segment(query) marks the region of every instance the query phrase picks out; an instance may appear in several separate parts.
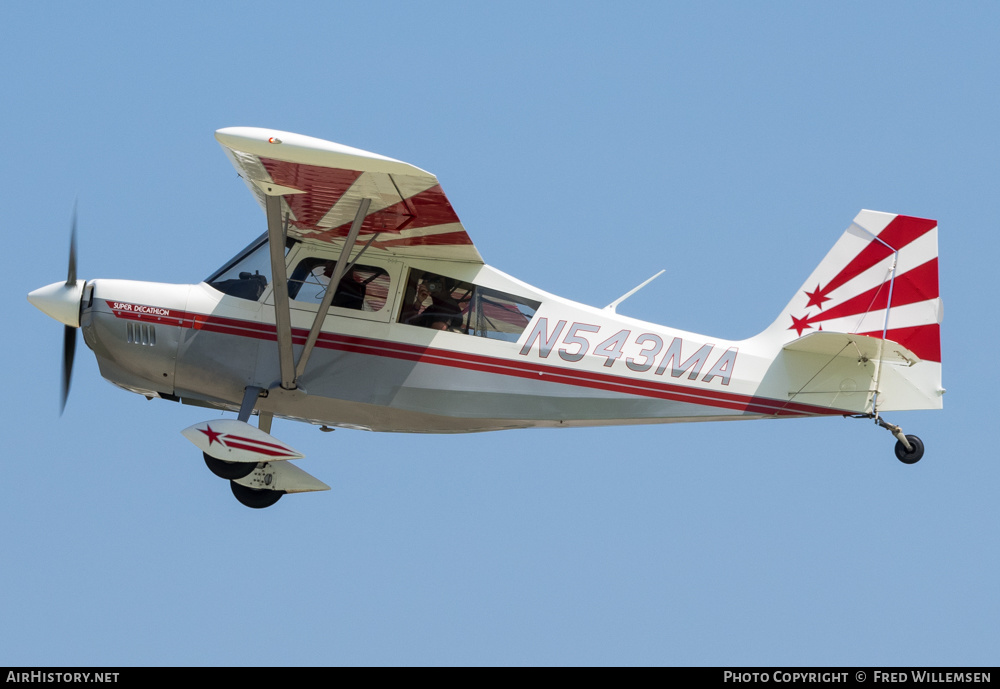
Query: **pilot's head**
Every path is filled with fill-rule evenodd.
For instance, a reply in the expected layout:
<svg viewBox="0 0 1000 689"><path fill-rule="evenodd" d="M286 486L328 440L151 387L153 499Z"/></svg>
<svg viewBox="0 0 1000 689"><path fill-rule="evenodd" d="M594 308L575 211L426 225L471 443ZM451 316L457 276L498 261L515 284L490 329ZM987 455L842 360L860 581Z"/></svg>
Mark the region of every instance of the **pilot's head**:
<svg viewBox="0 0 1000 689"><path fill-rule="evenodd" d="M432 296L437 297L443 297L446 292L444 280L441 276L425 272L423 280L424 285Z"/></svg>

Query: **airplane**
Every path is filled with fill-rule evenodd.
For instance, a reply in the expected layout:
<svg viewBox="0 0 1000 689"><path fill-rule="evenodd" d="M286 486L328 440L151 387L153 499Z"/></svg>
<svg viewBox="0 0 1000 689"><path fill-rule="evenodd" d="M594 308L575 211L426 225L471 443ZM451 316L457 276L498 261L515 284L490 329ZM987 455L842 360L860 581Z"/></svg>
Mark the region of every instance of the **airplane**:
<svg viewBox="0 0 1000 689"><path fill-rule="evenodd" d="M73 216L67 279L30 292L28 301L64 325L62 409L66 405L78 328L108 381L136 394L237 414L195 424L181 432L200 450L211 473L229 481L234 496L247 507L266 508L286 494L330 489L292 463L303 455L269 433L275 416L332 428L421 433L465 433L509 429L839 416L872 420L896 436L895 457L910 465L923 457L923 441L882 418L882 412L942 408L937 222L933 220L862 210L768 328L739 342L687 332L619 315L616 308L650 280L600 309L544 292L485 264L434 175L408 163L328 141L271 129L236 127L217 130L216 139L264 211L267 230L199 284L180 285L108 279L81 280L76 277L76 212Z"/></svg>

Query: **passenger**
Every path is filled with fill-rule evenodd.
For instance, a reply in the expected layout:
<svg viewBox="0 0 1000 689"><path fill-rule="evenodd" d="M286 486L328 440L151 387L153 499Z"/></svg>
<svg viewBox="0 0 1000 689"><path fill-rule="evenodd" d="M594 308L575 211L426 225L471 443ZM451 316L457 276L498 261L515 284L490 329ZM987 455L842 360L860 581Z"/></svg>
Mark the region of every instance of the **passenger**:
<svg viewBox="0 0 1000 689"><path fill-rule="evenodd" d="M338 288L332 300L331 306L356 310L367 310L365 301L367 283L360 283L355 274L354 266L351 266L346 273L340 280ZM336 261L327 261L313 268L312 273L314 278L323 288L321 295L328 289L336 265Z"/></svg>

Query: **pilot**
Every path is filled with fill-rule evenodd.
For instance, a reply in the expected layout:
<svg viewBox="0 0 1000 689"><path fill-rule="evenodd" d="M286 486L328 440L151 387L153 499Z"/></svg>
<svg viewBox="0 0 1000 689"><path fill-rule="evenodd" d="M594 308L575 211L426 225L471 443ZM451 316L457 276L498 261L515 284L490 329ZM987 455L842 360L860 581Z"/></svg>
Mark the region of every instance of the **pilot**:
<svg viewBox="0 0 1000 689"><path fill-rule="evenodd" d="M461 327L462 315L461 310L451 297L444 278L431 273L424 273L422 278L417 282L413 299L405 304L400 316L400 322L443 331L462 332ZM428 298L432 299L431 304L421 310Z"/></svg>

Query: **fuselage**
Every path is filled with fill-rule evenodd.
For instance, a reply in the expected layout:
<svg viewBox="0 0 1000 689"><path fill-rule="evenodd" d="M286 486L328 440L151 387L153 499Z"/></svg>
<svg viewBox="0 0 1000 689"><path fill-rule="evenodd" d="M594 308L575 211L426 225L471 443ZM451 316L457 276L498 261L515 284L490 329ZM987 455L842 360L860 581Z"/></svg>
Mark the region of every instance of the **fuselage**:
<svg viewBox="0 0 1000 689"><path fill-rule="evenodd" d="M257 403L257 411L319 424L401 432L468 432L529 427L629 424L831 414L842 410L789 401L787 376L774 363L780 347L754 340L730 341L667 328L555 297L482 264L363 255L359 267L378 280L368 283L365 303L331 305L315 350L295 390L281 388L274 306L269 276L245 269L266 246L262 245L197 286L113 280L88 281L80 317L86 342L96 355L103 375L115 384L139 394L235 410L249 385L268 391ZM413 276L446 276L450 300L463 306L447 324L429 322L438 300L427 297L422 317L407 316L415 301ZM290 309L296 360L316 316L320 287L300 277ZM333 256L321 246L298 242L285 255L289 277Z"/></svg>

